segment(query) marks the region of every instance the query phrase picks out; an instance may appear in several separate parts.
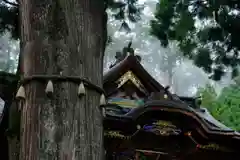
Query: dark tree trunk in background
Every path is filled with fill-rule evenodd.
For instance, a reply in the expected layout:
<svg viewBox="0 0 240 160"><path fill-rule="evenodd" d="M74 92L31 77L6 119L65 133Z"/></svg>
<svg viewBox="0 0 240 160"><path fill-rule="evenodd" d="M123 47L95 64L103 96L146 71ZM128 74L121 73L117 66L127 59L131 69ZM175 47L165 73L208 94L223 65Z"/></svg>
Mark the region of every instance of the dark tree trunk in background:
<svg viewBox="0 0 240 160"><path fill-rule="evenodd" d="M39 75L63 75L84 77L88 79L93 83L102 87L103 60L104 40L106 36L103 28L107 22L103 20L104 10L103 0L20 0L20 10L22 22L21 34L23 42L23 60L22 58L24 76ZM98 108L100 96L97 92L88 89L86 95L81 100L77 95L77 91L78 85L68 82L62 82L54 83L54 91L53 98L48 98L45 93L46 84L38 81L33 81L25 85L26 93L26 99L25 104L22 109L21 130L21 139L20 160L100 160L103 156L103 131L101 114Z"/></svg>

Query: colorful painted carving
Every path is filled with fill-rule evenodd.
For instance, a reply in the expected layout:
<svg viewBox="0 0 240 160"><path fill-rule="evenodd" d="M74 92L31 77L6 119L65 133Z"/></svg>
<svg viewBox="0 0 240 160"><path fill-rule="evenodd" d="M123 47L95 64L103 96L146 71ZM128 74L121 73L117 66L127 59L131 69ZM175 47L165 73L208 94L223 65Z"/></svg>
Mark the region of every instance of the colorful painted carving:
<svg viewBox="0 0 240 160"><path fill-rule="evenodd" d="M163 155L168 155L167 153L163 152L148 150L132 149L134 150L128 150L121 152L116 152L112 154L114 158L112 159L125 160L143 160L152 159L157 160Z"/></svg>
<svg viewBox="0 0 240 160"><path fill-rule="evenodd" d="M150 125L145 125L143 128L144 130L148 132L152 132L156 134L157 135L166 136L175 135L179 135L181 132L181 130L179 129L174 125L170 122L164 121L158 121Z"/></svg>
<svg viewBox="0 0 240 160"><path fill-rule="evenodd" d="M120 133L121 132L113 131L105 131L104 134L106 136L114 138L126 139L130 139L131 137L130 136L126 136Z"/></svg>
<svg viewBox="0 0 240 160"><path fill-rule="evenodd" d="M225 147L223 147L217 144L213 143L208 143L210 144L204 145L199 144L195 147L202 149L211 150L217 150L221 151L230 152L230 150Z"/></svg>
<svg viewBox="0 0 240 160"><path fill-rule="evenodd" d="M121 98L110 98L109 100L108 98L108 103L111 104L116 104L124 108L134 108L139 106L144 105L144 101L142 100L133 100Z"/></svg>
<svg viewBox="0 0 240 160"><path fill-rule="evenodd" d="M110 105L106 106L106 110L108 114L118 115L122 115L128 113L133 108L135 108L139 106L144 105L144 101L142 100L133 100L121 98L114 98L116 97L108 99L108 104L113 104L115 105Z"/></svg>
<svg viewBox="0 0 240 160"><path fill-rule="evenodd" d="M232 150L227 149L227 148L214 143L210 143L206 145L199 144L192 136L192 133L191 132L187 132L183 134L187 136L196 144L196 148L208 150L217 150L226 152L230 152Z"/></svg>
<svg viewBox="0 0 240 160"><path fill-rule="evenodd" d="M176 126L171 123L173 122L167 121L159 120L154 123L153 124L160 126L170 127L173 128L178 128Z"/></svg>

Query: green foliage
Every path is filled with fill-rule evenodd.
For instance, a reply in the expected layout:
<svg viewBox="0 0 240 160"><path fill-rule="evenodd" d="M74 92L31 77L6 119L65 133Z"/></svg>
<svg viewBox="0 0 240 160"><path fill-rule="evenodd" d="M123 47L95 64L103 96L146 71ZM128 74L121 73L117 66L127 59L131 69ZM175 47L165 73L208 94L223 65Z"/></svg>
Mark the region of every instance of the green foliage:
<svg viewBox="0 0 240 160"><path fill-rule="evenodd" d="M17 39L21 36L20 35L19 21L19 11L18 7L14 6L9 7L3 4L0 4L0 34L2 34L6 32L4 31L9 31L11 34L13 39Z"/></svg>
<svg viewBox="0 0 240 160"><path fill-rule="evenodd" d="M138 6L137 3L138 0L126 0L122 1L108 0L104 0L105 5L105 9L107 8L112 10L114 13L114 17L122 22L122 26L121 29L126 29L124 30L130 31L130 29L126 21L127 20L131 21L132 22L136 22L140 19L141 11L143 8L142 6ZM13 5L5 2L6 3L0 3L0 20L1 18L0 25L0 33L4 33L5 31L9 31L14 39L19 39L20 35L19 16L19 6L17 3ZM112 41L109 38L108 42Z"/></svg>
<svg viewBox="0 0 240 160"><path fill-rule="evenodd" d="M237 36L240 29L240 1L229 0L231 1L223 0L183 0L160 0L156 7L155 19L151 21L151 34L158 38L163 46L167 47L170 41L174 40L178 42L179 47L186 57L193 59L196 65L202 68L212 76L209 77L215 80L220 80L223 75L225 74L226 68L232 68L232 78L238 76L238 67L240 64L240 43Z"/></svg>
<svg viewBox="0 0 240 160"><path fill-rule="evenodd" d="M227 126L233 129L240 131L240 86L237 84L233 84L228 87L224 88L221 93L220 96L217 97L216 93L211 85L209 85L205 88L201 88L198 93L201 94L203 98L203 102L202 105L208 109L214 117Z"/></svg>
<svg viewBox="0 0 240 160"><path fill-rule="evenodd" d="M127 20L134 23L140 20L141 18L141 12L143 8L144 7L137 4L138 0L125 0L121 1L111 0L105 0L107 5L107 8L111 10L115 19L121 21L122 23L120 30L125 30L128 32L132 31L127 22Z"/></svg>

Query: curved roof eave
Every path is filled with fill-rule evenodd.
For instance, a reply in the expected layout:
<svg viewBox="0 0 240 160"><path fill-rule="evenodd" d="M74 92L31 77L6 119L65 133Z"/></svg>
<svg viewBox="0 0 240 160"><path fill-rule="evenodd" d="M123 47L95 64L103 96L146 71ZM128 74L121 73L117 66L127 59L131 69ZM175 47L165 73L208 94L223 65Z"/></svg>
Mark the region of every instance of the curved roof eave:
<svg viewBox="0 0 240 160"><path fill-rule="evenodd" d="M216 128L218 128L222 130L231 131L232 131L234 130L226 126L214 118L211 114L207 109L208 108L203 108L205 107L201 108L202 109L205 111L197 111L195 112L209 123L213 124Z"/></svg>

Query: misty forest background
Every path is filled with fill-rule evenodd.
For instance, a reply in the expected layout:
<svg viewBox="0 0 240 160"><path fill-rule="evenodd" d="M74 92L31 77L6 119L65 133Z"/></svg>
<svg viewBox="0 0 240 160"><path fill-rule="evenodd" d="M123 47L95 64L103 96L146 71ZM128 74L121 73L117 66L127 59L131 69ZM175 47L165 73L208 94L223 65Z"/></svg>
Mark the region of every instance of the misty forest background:
<svg viewBox="0 0 240 160"><path fill-rule="evenodd" d="M239 52L240 46L240 40L238 43L238 33L240 29L240 2L232 0L223 0L219 1L215 0L159 0L138 0L137 2L133 0L135 4L127 8L120 1L116 4L115 9L108 10L108 30L109 40L105 51L104 68L106 73L115 59L115 53L121 50L131 41L136 54L142 57L142 64L148 72L162 84L171 86L171 91L181 96L197 96L201 95L203 99L202 105L208 109L214 117L230 128L240 131L240 78L238 73L240 62L240 56ZM1 34L0 41L0 68L1 72L16 73L18 65L19 45L19 41L17 36L13 34L15 29L12 25L12 21L10 13L15 13L15 7L0 0L0 30ZM135 15L126 15L125 9L131 10ZM2 112L4 101L0 100L0 111Z"/></svg>

